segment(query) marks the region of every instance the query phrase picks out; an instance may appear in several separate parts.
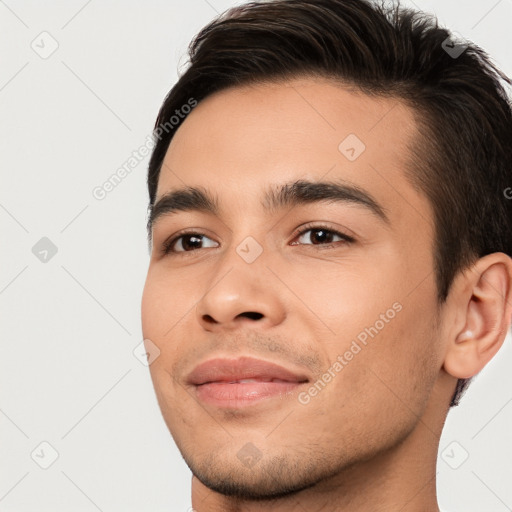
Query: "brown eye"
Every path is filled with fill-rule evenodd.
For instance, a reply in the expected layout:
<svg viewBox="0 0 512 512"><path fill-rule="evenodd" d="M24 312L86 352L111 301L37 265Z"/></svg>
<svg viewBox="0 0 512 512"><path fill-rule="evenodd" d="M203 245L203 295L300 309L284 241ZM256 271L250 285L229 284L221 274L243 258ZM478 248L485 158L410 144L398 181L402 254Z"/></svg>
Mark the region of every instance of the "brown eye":
<svg viewBox="0 0 512 512"><path fill-rule="evenodd" d="M175 253L192 252L205 247L201 247L201 245L206 240L210 240L214 244L217 242L214 242L203 234L190 232L188 233L184 233L165 243L163 249L164 254Z"/></svg>
<svg viewBox="0 0 512 512"><path fill-rule="evenodd" d="M323 226L317 226L304 229L298 233L299 243L305 245L330 245L339 242L354 242L355 240L351 237L335 230L329 229ZM306 240L311 241L308 244ZM292 244L297 246L297 243ZM300 241L301 237L303 241Z"/></svg>

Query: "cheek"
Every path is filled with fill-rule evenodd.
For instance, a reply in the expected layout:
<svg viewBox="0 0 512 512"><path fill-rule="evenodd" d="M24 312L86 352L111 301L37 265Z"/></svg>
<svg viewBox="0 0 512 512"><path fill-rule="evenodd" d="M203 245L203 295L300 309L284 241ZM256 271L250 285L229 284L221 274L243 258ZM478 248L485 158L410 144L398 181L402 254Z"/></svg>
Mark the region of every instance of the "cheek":
<svg viewBox="0 0 512 512"><path fill-rule="evenodd" d="M443 362L440 343L435 334L435 285L433 278L424 280L411 294L408 276L404 276L399 265L366 266L364 272L340 271L336 274L317 273L314 280L315 286L308 286L303 281L297 289L307 298L307 304L312 311L318 311L323 324L331 330L318 346L331 366L341 355L343 368L336 380L336 396L343 396L349 388L352 398L357 397L356 404L366 403L369 409L388 415L389 404L395 404L390 410L395 414L411 414L404 403L419 411L423 406Z"/></svg>
<svg viewBox="0 0 512 512"><path fill-rule="evenodd" d="M141 303L142 332L145 339L151 340L159 349L159 355L149 366L151 376L161 407L172 397L171 391L174 385L172 371L175 363L180 357L185 342L190 335L190 315L195 315L195 304L197 299L186 296L186 290L193 290L190 280L184 278L180 281L173 276L163 267L150 267L144 288Z"/></svg>
<svg viewBox="0 0 512 512"><path fill-rule="evenodd" d="M309 262L308 269L293 268L293 273L289 273L287 282L300 302L295 307L300 311L306 309L304 318L309 318L322 329L326 327L329 331L327 335L343 340L351 339L380 320L380 315L385 314L404 294L401 288L401 281L397 274L397 269L391 265L385 266L382 261L378 266L375 261L370 261L360 258L351 258L345 257L336 263L320 262ZM393 309L388 316L395 315Z"/></svg>
<svg viewBox="0 0 512 512"><path fill-rule="evenodd" d="M171 369L177 354L180 344L173 342L182 328L180 319L184 319L186 312L190 307L179 293L171 286L169 278L164 275L156 269L150 269L146 281L143 292L141 304L141 315L143 339L149 339L159 349L159 356L150 364L149 369L154 388L161 408L165 408L165 404L169 398L165 396L172 388L172 380Z"/></svg>
<svg viewBox="0 0 512 512"><path fill-rule="evenodd" d="M146 280L143 292L141 304L141 313L143 336L149 338L162 339L167 337L178 322L182 318L189 312L193 314L193 308L194 302L186 296L186 292L187 288L186 283L181 283L175 279L171 279L169 273L162 268L150 267Z"/></svg>
<svg viewBox="0 0 512 512"><path fill-rule="evenodd" d="M425 308L423 302L406 299L402 299L400 311L380 330L367 338L367 343L357 357L360 358L358 368L354 368L354 380L357 384L357 394L364 396L369 404L369 410L380 411L390 421L395 421L393 417L404 424L414 421L423 414L431 391L442 365L442 355L439 341L436 336L435 317L432 310Z"/></svg>

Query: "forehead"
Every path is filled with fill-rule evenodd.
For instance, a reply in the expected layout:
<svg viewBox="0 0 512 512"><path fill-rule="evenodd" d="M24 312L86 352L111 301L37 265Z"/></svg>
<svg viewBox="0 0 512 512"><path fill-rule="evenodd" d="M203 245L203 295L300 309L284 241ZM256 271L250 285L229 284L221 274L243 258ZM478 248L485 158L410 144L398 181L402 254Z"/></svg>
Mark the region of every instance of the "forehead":
<svg viewBox="0 0 512 512"><path fill-rule="evenodd" d="M269 83L233 88L217 92L199 103L176 132L167 151L158 184L157 199L170 191L187 186L199 186L210 190L230 212L241 213L251 206L261 205L261 199L270 186L301 179L314 180L341 180L366 190L382 204L388 206L399 223L405 214L431 218L429 203L409 184L404 172L408 165L409 149L417 137L413 111L397 99L370 96L324 79L303 78L280 83Z"/></svg>

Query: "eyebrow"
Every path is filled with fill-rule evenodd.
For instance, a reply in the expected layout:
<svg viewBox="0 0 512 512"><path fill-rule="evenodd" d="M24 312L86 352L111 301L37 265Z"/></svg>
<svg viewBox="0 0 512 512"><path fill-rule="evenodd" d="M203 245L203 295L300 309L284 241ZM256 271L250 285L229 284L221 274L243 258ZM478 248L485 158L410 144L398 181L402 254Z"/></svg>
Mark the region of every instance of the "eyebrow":
<svg viewBox="0 0 512 512"><path fill-rule="evenodd" d="M265 194L261 203L265 211L272 213L285 208L320 202L349 203L364 207L385 223L390 224L386 211L369 192L355 185L344 182L333 182L299 180L270 187ZM199 211L218 216L220 211L219 203L216 197L203 187L193 187L188 186L166 193L149 208L150 213L147 226L149 239L151 239L151 232L157 220L164 216L183 211Z"/></svg>

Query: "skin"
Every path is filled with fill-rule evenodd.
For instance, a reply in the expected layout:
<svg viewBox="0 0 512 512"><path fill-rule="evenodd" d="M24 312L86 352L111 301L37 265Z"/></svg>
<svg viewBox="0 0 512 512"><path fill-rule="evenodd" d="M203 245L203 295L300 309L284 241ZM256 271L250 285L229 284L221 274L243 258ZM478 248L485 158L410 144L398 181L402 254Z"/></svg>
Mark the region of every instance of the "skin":
<svg viewBox="0 0 512 512"><path fill-rule="evenodd" d="M279 83L238 87L216 93L200 102L177 131L167 152L156 197L185 185L205 187L219 198L220 216L197 211L173 213L159 218L154 225L151 257L142 303L143 333L161 352L149 368L163 417L192 474L192 505L196 511L374 511L437 512L435 471L439 439L457 380L477 374L498 351L510 326L512 260L502 252L486 256L457 276L443 307L437 304L433 264L433 216L430 204L405 178L409 145L418 138L412 110L395 99L371 97L320 78L301 78ZM402 308L306 405L299 402L297 393L263 401L241 410L222 410L199 402L184 378L196 365L212 357L249 355L306 372L314 384L367 326L371 326L397 302ZM269 212L259 203L269 185L298 180L344 180L369 192L384 209L389 224L363 206L350 203L315 203ZM163 255L162 243L174 234L188 227L205 234L199 248ZM354 236L353 244L336 238L318 243L318 230L296 235L295 230L310 222ZM338 145L352 132L366 145L366 150L352 163L339 150ZM253 263L247 263L235 250L248 235L254 238L264 251ZM249 468L237 455L250 442L260 459ZM247 312L260 312L260 318L241 315Z"/></svg>

